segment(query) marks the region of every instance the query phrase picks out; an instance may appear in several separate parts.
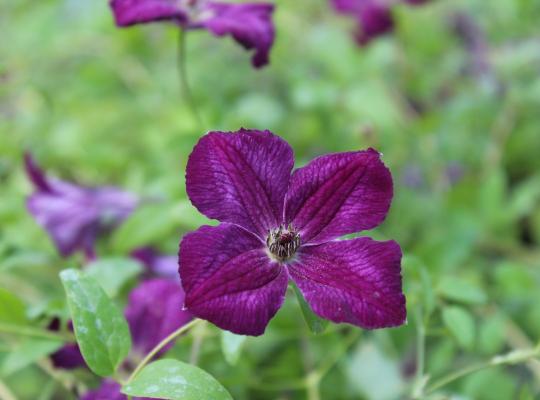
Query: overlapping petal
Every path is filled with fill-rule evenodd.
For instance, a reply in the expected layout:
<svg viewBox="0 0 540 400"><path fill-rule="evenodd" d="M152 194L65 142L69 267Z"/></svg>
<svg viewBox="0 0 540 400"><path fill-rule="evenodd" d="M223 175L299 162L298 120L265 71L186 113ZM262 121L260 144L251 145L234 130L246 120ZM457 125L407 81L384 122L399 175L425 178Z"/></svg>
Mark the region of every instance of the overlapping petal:
<svg viewBox="0 0 540 400"><path fill-rule="evenodd" d="M194 315L207 320L222 328L239 334L258 335L264 333L265 327L283 303L288 280L288 273L283 266L269 258L260 239L238 226L225 223L215 227L204 226L186 235L181 242L179 254L180 274L186 296L185 305Z"/></svg>
<svg viewBox="0 0 540 400"><path fill-rule="evenodd" d="M293 173L286 199L285 214L287 223L291 222L300 233L302 243L321 243L351 233L373 228L383 221L389 209L393 193L391 174L380 159L380 154L372 149L364 151L334 154L319 157Z"/></svg>
<svg viewBox="0 0 540 400"><path fill-rule="evenodd" d="M240 3L209 2L204 8L209 11L209 17L204 19L201 24L216 36L223 36L229 34L246 49L255 49L255 53L252 60L253 65L258 68L268 64L269 60L269 52L272 46L275 34L275 30L272 19L272 14L274 10L274 6L269 3Z"/></svg>
<svg viewBox="0 0 540 400"><path fill-rule="evenodd" d="M346 322L368 329L391 327L403 324L406 319L405 297L402 293L401 272L401 249L395 241L377 242L369 238L364 237L350 240L328 242L320 245L303 247L296 261L289 266L289 272L315 313L322 317L338 323Z"/></svg>
<svg viewBox="0 0 540 400"><path fill-rule="evenodd" d="M269 229L273 229L282 222L283 208L283 201L287 188L291 171L294 163L292 149L285 141L268 131L241 130L234 133L212 132L202 137L189 157L186 173L186 188L191 201L200 212L211 218L240 225L263 238L267 235Z"/></svg>
<svg viewBox="0 0 540 400"><path fill-rule="evenodd" d="M133 343L133 350L142 355L147 354L161 341L177 329L189 322L194 317L187 311L183 310L184 300L184 293L179 283L168 279L154 279L143 282L130 293L125 313L131 332ZM166 351L173 344L171 343L160 352Z"/></svg>
<svg viewBox="0 0 540 400"><path fill-rule="evenodd" d="M187 15L185 10L179 6L180 1L176 0L112 0L110 4L117 26L129 26L140 23L144 23L162 20L170 20L179 23L184 23L187 19Z"/></svg>

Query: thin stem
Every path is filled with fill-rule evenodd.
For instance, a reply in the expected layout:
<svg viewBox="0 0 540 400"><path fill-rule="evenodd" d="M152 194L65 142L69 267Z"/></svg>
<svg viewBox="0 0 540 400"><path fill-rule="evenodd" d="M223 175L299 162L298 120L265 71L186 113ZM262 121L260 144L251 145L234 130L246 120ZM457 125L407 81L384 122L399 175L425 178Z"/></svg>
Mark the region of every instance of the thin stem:
<svg viewBox="0 0 540 400"><path fill-rule="evenodd" d="M204 129L205 125L194 100L189 84L187 73L187 68L186 61L187 57L186 46L186 31L180 27L179 31L178 46L177 61L177 65L179 76L182 94L189 107L201 129Z"/></svg>
<svg viewBox="0 0 540 400"><path fill-rule="evenodd" d="M204 320L195 330L194 328L193 337L193 341L190 353L190 364L197 365L200 353L201 348L204 340L206 336L206 324Z"/></svg>
<svg viewBox="0 0 540 400"><path fill-rule="evenodd" d="M425 353L425 336L426 338L425 322L423 319L422 307L418 307L416 313L417 338L416 349L416 363L417 365L415 382L413 386L412 394L413 398L421 398L422 394L426 381L424 375Z"/></svg>
<svg viewBox="0 0 540 400"><path fill-rule="evenodd" d="M475 364L460 370L451 373L435 382L426 389L426 394L430 394L444 386L462 377L481 370L495 366L516 364L527 361L533 358L540 356L540 346L535 347L537 348L522 350L516 350L503 355L496 356L487 361Z"/></svg>
<svg viewBox="0 0 540 400"><path fill-rule="evenodd" d="M181 327L172 333L164 339L149 352L143 359L129 377L125 384L129 384L140 372L152 359L155 355L169 343L201 321L200 319L194 319L189 323Z"/></svg>
<svg viewBox="0 0 540 400"><path fill-rule="evenodd" d="M2 323L0 323L0 334L4 333L5 334L19 335L55 340L65 342L74 342L75 340L72 335L62 334L44 330L36 329L32 327L20 326L13 325Z"/></svg>

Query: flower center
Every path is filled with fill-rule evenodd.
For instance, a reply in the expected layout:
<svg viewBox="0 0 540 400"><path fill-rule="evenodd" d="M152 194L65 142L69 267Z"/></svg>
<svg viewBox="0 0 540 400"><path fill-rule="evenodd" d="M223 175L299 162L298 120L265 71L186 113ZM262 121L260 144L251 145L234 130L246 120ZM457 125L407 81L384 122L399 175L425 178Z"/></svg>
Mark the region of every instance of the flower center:
<svg viewBox="0 0 540 400"><path fill-rule="evenodd" d="M300 244L300 236L290 224L286 229L282 224L281 226L269 232L266 242L268 250L275 259L279 261L285 261L291 259L294 255Z"/></svg>

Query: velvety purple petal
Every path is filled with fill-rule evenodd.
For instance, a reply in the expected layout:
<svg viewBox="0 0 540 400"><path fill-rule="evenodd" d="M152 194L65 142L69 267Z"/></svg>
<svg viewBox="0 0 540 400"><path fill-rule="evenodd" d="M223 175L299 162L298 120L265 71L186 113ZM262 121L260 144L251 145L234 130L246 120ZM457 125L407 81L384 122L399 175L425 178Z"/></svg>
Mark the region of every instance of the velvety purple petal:
<svg viewBox="0 0 540 400"><path fill-rule="evenodd" d="M140 355L145 355L167 336L190 321L192 317L191 313L183 310L184 300L184 293L179 282L163 279L154 279L143 282L137 287L131 291L125 313L131 331L133 343L133 350ZM172 343L161 351L165 352L172 344Z"/></svg>
<svg viewBox="0 0 540 400"><path fill-rule="evenodd" d="M201 138L189 157L186 173L186 188L191 201L197 209L208 217L240 225L261 237L266 238L269 229L275 228L282 222L283 208L283 201L294 162L292 149L285 141L268 131L247 130L243 129L237 132L211 132Z"/></svg>
<svg viewBox="0 0 540 400"><path fill-rule="evenodd" d="M338 323L346 322L368 329L391 327L403 324L406 320L405 298L402 292L401 273L401 249L395 241L378 242L366 237L356 239L330 242L320 245L302 247L297 256L297 260L288 266L289 272L315 313L322 317Z"/></svg>
<svg viewBox="0 0 540 400"><path fill-rule="evenodd" d="M110 4L117 26L128 26L140 23L144 23L163 20L171 20L180 23L186 22L187 16L186 10L182 7L180 1L174 0L112 0Z"/></svg>
<svg viewBox="0 0 540 400"><path fill-rule="evenodd" d="M269 3L238 3L208 2L205 7L210 17L203 19L202 24L205 27L212 33L217 36L232 35L235 40L247 49L255 49L255 53L252 59L253 65L258 68L268 64L269 60L269 52L273 44L275 33L272 17L274 6Z"/></svg>
<svg viewBox="0 0 540 400"><path fill-rule="evenodd" d="M381 161L379 153L371 148L365 151L331 154L316 158L304 167L298 169L293 173L286 199L285 213L287 223L291 222L295 229L300 232L301 243L321 243L348 234L375 227L383 221L388 211L393 194L392 179L390 172Z"/></svg>
<svg viewBox="0 0 540 400"><path fill-rule="evenodd" d="M264 244L256 237L238 226L224 223L216 227L204 226L186 235L181 242L179 256L181 281L186 293L185 305L195 316L208 320L221 328L243 335L262 335L269 321L282 305L287 287L288 277L286 269L278 263L270 260L265 250Z"/></svg>

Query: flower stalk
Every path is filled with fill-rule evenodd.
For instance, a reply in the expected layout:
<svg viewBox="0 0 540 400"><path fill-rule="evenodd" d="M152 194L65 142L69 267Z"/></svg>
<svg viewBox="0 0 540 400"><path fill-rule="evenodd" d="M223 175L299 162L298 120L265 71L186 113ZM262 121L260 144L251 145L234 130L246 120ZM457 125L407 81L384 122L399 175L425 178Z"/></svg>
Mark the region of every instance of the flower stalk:
<svg viewBox="0 0 540 400"><path fill-rule="evenodd" d="M156 354L168 344L200 322L200 319L195 319L176 330L164 339L151 350L142 360L131 374L125 383L126 384L131 383L145 366L153 359Z"/></svg>

